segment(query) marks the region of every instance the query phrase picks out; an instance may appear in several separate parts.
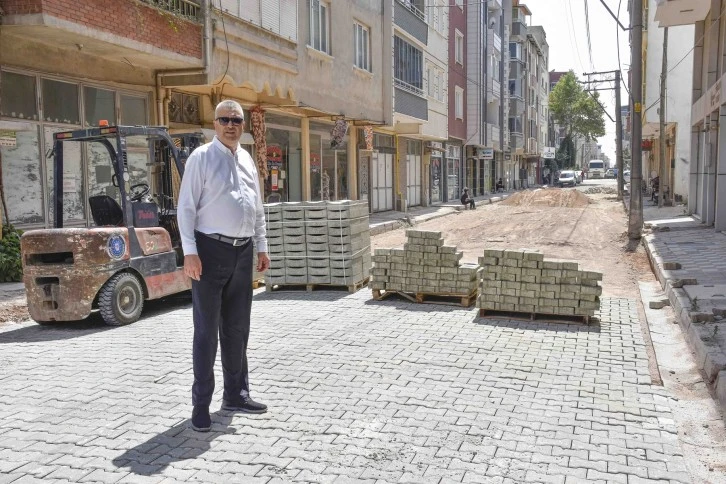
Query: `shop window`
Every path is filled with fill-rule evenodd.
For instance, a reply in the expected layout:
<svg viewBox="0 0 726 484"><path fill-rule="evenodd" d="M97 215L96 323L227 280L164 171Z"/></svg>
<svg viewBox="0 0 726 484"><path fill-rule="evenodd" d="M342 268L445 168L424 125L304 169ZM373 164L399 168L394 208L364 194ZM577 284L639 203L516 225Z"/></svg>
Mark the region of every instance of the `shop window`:
<svg viewBox="0 0 726 484"><path fill-rule="evenodd" d="M98 126L100 120L106 120L111 124L115 124L116 117L115 104L115 95L114 91L107 90L90 87L83 87L85 124L89 126Z"/></svg>
<svg viewBox="0 0 726 484"><path fill-rule="evenodd" d="M16 130L4 130L4 142L0 147L2 155L2 163L3 175L6 180L4 186L5 199L11 222L18 224L40 224L44 222L43 193L41 171L40 144L38 127L19 122Z"/></svg>
<svg viewBox="0 0 726 484"><path fill-rule="evenodd" d="M71 83L46 79L42 79L43 107L43 115L44 121L55 123L71 124L76 125L80 125L79 106L79 98L78 85Z"/></svg>
<svg viewBox="0 0 726 484"><path fill-rule="evenodd" d="M36 100L36 77L8 72L2 72L0 75L0 89L2 96L0 99L0 116L4 116L21 119L37 120L38 116Z"/></svg>
<svg viewBox="0 0 726 484"><path fill-rule="evenodd" d="M63 179L60 187L63 193L63 220L66 222L81 221L85 220L84 181L81 156L81 142L64 142L63 147ZM48 220L52 225L55 215L54 195L55 191L54 179L55 172L53 151L54 147L53 133L67 130L67 127L54 127L46 126L43 130L47 153L46 166L48 193Z"/></svg>
<svg viewBox="0 0 726 484"><path fill-rule="evenodd" d="M147 99L143 97L123 95L120 96L120 106L121 110L120 117L120 121L122 125L127 125L131 126L144 125L148 125L147 116Z"/></svg>

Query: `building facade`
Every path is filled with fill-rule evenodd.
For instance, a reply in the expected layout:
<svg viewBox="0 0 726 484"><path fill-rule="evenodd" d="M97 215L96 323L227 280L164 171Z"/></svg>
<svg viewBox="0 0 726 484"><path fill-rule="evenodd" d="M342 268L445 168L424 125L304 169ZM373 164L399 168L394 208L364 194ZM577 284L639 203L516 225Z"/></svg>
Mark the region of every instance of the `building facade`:
<svg viewBox="0 0 726 484"><path fill-rule="evenodd" d="M511 0L492 0L491 2L471 3L467 5L466 70L467 79L466 98L466 133L467 145L465 149L464 183L475 197L493 191L496 180L503 175L504 160L509 152L506 124L506 101L504 80L507 74L507 41L509 33L509 10L511 6Z"/></svg>
<svg viewBox="0 0 726 484"><path fill-rule="evenodd" d="M726 64L724 60L726 45L722 34L726 31L726 3L722 0L694 0L686 4L682 1L656 2L655 19L661 27L674 27L682 25L694 25L693 45L692 94L690 102L690 124L691 148L689 162L688 210L706 225L713 225L716 230L726 230L726 127L718 119L726 114Z"/></svg>
<svg viewBox="0 0 726 484"><path fill-rule="evenodd" d="M693 59L694 25L669 27L667 58L669 72L666 79L665 114L666 152L661 156L659 114L664 30L655 19L656 15L655 0L648 0L649 8L644 11L647 21L647 28L643 33L644 85L643 102L646 107L643 122L643 137L645 150L643 156L643 179L648 180L661 173L661 165L665 163L666 178L659 183L668 194L667 199L679 202L688 199L688 184L691 150L691 90L693 82Z"/></svg>
<svg viewBox="0 0 726 484"><path fill-rule="evenodd" d="M96 126L103 120L112 124L145 125L163 122L156 109L159 100L158 73L174 70L202 70L205 63L203 2L177 2L163 6L153 1L120 0L100 3L89 0L1 0L0 40L2 45L13 47L0 49L0 129L3 133L3 142L0 146L5 196L10 222L24 228L51 227L53 222L53 133ZM62 184L65 202L63 208L66 226L86 226L92 224L88 198L112 190L111 162L98 146L79 144L66 150ZM145 141L129 145L128 160L132 182L143 178L147 168L149 153Z"/></svg>
<svg viewBox="0 0 726 484"><path fill-rule="evenodd" d="M468 6L462 1L449 8L449 34L448 93L449 108L448 115L448 131L449 137L445 145L444 174L444 201L456 200L461 196L463 172L463 164L464 144L467 138L466 122L467 118L467 105L466 101L467 89L467 76L466 72L467 60L467 12Z"/></svg>

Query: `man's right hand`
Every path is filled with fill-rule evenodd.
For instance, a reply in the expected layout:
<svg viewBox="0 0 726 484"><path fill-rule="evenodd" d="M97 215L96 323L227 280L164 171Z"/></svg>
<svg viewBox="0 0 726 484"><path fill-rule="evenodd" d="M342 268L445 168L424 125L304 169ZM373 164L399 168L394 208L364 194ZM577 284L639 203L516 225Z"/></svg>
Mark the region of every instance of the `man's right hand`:
<svg viewBox="0 0 726 484"><path fill-rule="evenodd" d="M202 265L201 260L197 254L192 254L184 256L184 273L189 277L194 280L199 281L202 273Z"/></svg>

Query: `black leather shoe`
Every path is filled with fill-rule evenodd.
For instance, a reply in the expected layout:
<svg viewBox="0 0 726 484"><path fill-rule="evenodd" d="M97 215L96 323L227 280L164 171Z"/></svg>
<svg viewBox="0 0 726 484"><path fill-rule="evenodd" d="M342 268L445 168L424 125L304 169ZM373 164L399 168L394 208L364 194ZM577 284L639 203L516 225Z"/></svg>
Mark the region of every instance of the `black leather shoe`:
<svg viewBox="0 0 726 484"><path fill-rule="evenodd" d="M261 414L267 412L267 405L255 401L248 397L249 398L244 399L240 397L239 399L231 400L223 400L222 407L223 410L233 411L254 414Z"/></svg>
<svg viewBox="0 0 726 484"><path fill-rule="evenodd" d="M199 406L194 406L191 419L191 425L193 430L200 432L208 432L211 427L211 419L208 406L204 406L198 405Z"/></svg>

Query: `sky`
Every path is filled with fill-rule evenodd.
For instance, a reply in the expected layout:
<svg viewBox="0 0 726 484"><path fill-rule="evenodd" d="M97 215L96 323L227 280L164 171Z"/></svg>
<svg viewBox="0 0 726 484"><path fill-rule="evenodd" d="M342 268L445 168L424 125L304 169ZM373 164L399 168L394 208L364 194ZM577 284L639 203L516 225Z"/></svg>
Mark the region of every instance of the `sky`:
<svg viewBox="0 0 726 484"><path fill-rule="evenodd" d="M526 0L525 2L532 14L528 25L542 25L545 29L549 50L549 70L564 71L572 69L581 81L588 80L582 73L591 72L611 71L618 69L618 44L616 36L617 23L599 0ZM606 135L598 140L605 154L614 162L615 158L615 124L605 115ZM627 70L630 64L630 49L628 39L628 32L619 32L620 60L623 79L627 79ZM619 19L624 26L629 26L628 0L603 0L617 16L619 2L621 5ZM615 120L615 90L600 91L600 99L610 114ZM588 10L591 52L588 46L587 25L585 11L585 1ZM628 105L628 96L624 86L621 90L621 104ZM614 83L602 83L600 88L611 87Z"/></svg>

